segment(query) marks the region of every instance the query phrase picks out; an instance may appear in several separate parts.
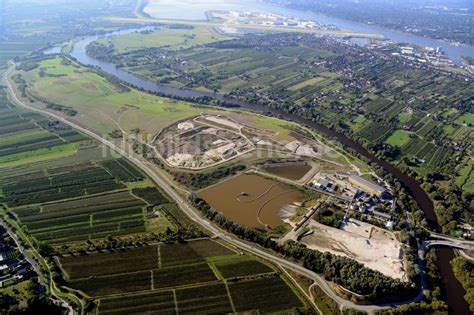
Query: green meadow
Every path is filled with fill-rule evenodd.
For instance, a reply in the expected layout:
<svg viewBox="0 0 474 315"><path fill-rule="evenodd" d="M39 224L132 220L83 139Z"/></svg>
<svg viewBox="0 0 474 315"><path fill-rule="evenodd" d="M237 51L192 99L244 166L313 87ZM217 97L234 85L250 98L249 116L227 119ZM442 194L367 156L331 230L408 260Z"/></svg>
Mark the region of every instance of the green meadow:
<svg viewBox="0 0 474 315"><path fill-rule="evenodd" d="M402 130L397 130L391 134L387 139L385 142L390 145L400 147L407 143L410 139L410 133L406 131Z"/></svg>
<svg viewBox="0 0 474 315"><path fill-rule="evenodd" d="M170 50L174 50L191 47L221 40L229 39L226 36L218 34L208 27L197 26L192 29L171 29L167 28L155 30L151 32L139 32L113 37L109 39L101 39L97 42L108 45L109 43L113 44L116 52L121 53L128 51L151 47L160 48L165 48Z"/></svg>

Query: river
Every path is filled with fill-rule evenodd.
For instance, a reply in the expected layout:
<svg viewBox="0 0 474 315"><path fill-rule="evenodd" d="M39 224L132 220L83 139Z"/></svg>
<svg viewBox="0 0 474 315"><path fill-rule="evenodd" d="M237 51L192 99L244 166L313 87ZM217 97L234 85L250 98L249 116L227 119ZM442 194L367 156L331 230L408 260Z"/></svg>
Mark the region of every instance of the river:
<svg viewBox="0 0 474 315"><path fill-rule="evenodd" d="M446 41L433 39L401 32L389 30L370 25L345 20L327 16L308 11L297 10L258 0L150 0L144 11L144 12L155 18L168 19L197 20L206 20L206 11L215 10L231 10L261 12L265 12L284 15L289 17L312 20L319 22L320 24L333 25L341 29L349 30L363 33L378 34L382 35L387 39L396 42L412 44L422 47L441 47L446 54L458 65L462 65L462 56L469 56L474 57L474 47L466 45L456 45Z"/></svg>
<svg viewBox="0 0 474 315"><path fill-rule="evenodd" d="M418 182L389 163L376 157L359 144L343 135L323 125L295 115L287 113L281 110L271 109L263 105L253 104L234 99L230 99L220 95L170 87L155 83L120 69L111 63L97 60L87 55L86 50L87 45L101 37L107 37L125 34L141 30L146 30L154 27L146 27L138 29L131 29L113 32L98 36L92 36L84 38L76 42L73 47L70 54L79 62L84 65L96 67L109 74L117 77L127 83L144 89L148 91L168 94L183 97L199 97L206 96L240 105L244 109L262 112L266 112L271 111L275 114L285 119L295 121L307 125L324 134L339 141L383 168L401 182L410 194L414 196L415 200L423 211L432 230L441 232L433 207L433 204L428 196L420 186ZM444 249L439 252L439 259L438 268L443 279L446 288L443 292L453 314L469 314L469 307L467 303L463 298L465 291L460 283L455 277L449 262L452 258L454 254L453 249Z"/></svg>

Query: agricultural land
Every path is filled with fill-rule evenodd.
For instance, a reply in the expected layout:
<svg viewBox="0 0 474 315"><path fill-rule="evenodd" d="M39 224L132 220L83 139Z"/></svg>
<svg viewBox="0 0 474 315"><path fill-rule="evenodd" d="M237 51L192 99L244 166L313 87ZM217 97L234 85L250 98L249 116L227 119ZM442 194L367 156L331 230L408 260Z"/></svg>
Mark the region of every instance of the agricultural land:
<svg viewBox="0 0 474 315"><path fill-rule="evenodd" d="M120 313L140 312L158 309L172 313L194 313L211 308L216 311L237 312L260 311L264 312L285 311L309 307L305 299L288 278L281 276L277 268L252 256L207 239L207 234L191 222L161 190L157 188L145 174L124 158L104 149L102 144L58 121L38 114L24 111L14 106L2 91L0 130L2 134L0 166L2 170L1 191L2 214L13 228L21 229L28 240L46 258L45 262L54 270L52 277L55 285L68 294L69 303L87 312ZM249 296L248 287L266 287L277 294L275 300L253 293ZM184 242L197 237L205 237L201 240ZM81 300L89 300L89 305L81 304ZM154 241L153 246L144 242ZM172 242L167 245L158 241ZM172 243L180 239L179 245Z"/></svg>
<svg viewBox="0 0 474 315"><path fill-rule="evenodd" d="M67 285L97 300L99 313L124 314L157 310L167 313L190 313L203 312L210 309L219 313L229 313L254 311L269 312L289 310L303 306L303 303L273 268L249 256L242 255L211 240L198 240L182 244L160 244L103 253L97 253L79 257L69 256L59 258L61 267L67 275ZM266 291L272 291L272 298L268 298Z"/></svg>

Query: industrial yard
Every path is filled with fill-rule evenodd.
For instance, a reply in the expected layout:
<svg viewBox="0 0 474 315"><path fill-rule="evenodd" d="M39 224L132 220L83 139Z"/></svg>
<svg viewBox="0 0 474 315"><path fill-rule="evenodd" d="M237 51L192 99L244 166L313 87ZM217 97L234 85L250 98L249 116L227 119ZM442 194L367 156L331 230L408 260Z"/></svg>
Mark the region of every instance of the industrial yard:
<svg viewBox="0 0 474 315"><path fill-rule="evenodd" d="M339 229L327 226L319 223L313 220L307 225L311 232L308 236L303 237L301 241L310 248L352 258L370 268L379 271L388 276L400 279L404 279L404 274L403 259L401 245L392 233L383 229L378 228L370 224L351 219L341 225Z"/></svg>
<svg viewBox="0 0 474 315"><path fill-rule="evenodd" d="M180 168L196 170L204 169L221 164L256 150L260 150L301 157L320 158L331 149L316 141L307 139L293 131L284 139L279 139L279 133L270 129L256 128L232 118L221 115L203 114L179 121L162 129L154 138L152 142L156 153L170 166Z"/></svg>
<svg viewBox="0 0 474 315"><path fill-rule="evenodd" d="M224 26L220 27L223 32L231 34L239 32L238 25L251 25L256 27L259 26L263 28L286 28L290 30L329 31L339 31L339 29L332 25L324 25L315 21L302 19L291 18L284 15L259 12L217 10L215 11L209 11L208 16L211 21L223 22Z"/></svg>
<svg viewBox="0 0 474 315"><path fill-rule="evenodd" d="M208 167L217 164L221 163L243 154L248 153L254 150L254 145L244 135L241 131L242 127L238 124L226 119L215 116L202 116L192 119L178 122L162 130L156 139L154 144L158 152L166 161L170 166L195 169Z"/></svg>

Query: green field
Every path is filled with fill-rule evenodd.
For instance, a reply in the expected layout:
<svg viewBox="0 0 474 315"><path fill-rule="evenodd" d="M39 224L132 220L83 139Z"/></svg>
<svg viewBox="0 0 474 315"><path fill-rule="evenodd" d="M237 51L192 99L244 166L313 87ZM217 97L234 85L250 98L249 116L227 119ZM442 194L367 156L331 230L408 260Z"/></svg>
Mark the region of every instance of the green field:
<svg viewBox="0 0 474 315"><path fill-rule="evenodd" d="M410 133L403 130L395 130L384 142L393 146L401 147L402 146L408 142L410 138Z"/></svg>
<svg viewBox="0 0 474 315"><path fill-rule="evenodd" d="M56 130L52 130L24 115L19 110L7 108L1 111L0 118L0 169L15 167L30 163L56 159L75 154L76 148L74 144L61 137L61 133Z"/></svg>
<svg viewBox="0 0 474 315"><path fill-rule="evenodd" d="M408 123L411 119L413 115L411 113L405 112L403 112L398 115L398 121L402 124Z"/></svg>
<svg viewBox="0 0 474 315"><path fill-rule="evenodd" d="M8 145L12 144L16 145L16 143L21 142L25 140L41 139L44 136L49 136L50 134L48 131L39 129L38 130L26 131L27 132L16 133L3 135L2 139L0 139L0 146L3 147L6 145ZM14 113L13 111L10 113Z"/></svg>
<svg viewBox="0 0 474 315"><path fill-rule="evenodd" d="M223 40L228 39L228 37L215 33L213 30L207 27L201 27L197 26L192 29L174 29L164 28L149 32L135 33L128 34L121 36L116 36L109 39L101 39L99 42L107 45L111 43L116 51L121 53L127 51L150 47L159 48L164 48L174 50L193 47L192 46L205 44L219 40Z"/></svg>
<svg viewBox="0 0 474 315"><path fill-rule="evenodd" d="M460 124L464 124L466 123L473 127L474 123L474 114L465 114L460 116L455 120L455 121Z"/></svg>
<svg viewBox="0 0 474 315"><path fill-rule="evenodd" d="M224 278L229 279L227 278L243 277L249 275L255 275L269 273L274 272L274 270L266 265L258 261L254 260L241 260L236 259L232 260L217 261L215 265L218 271L222 276Z"/></svg>
<svg viewBox="0 0 474 315"><path fill-rule="evenodd" d="M455 179L455 184L464 191L467 192L474 193L474 160L470 159L467 164L462 167L459 171Z"/></svg>
<svg viewBox="0 0 474 315"><path fill-rule="evenodd" d="M46 148L34 150L22 153L15 154L10 156L0 158L0 168L15 167L20 165L59 158L75 154L75 146L72 144L65 144L63 145L56 146L53 148Z"/></svg>
<svg viewBox="0 0 474 315"><path fill-rule="evenodd" d="M188 104L158 97L134 90L122 91L104 78L83 68L79 70L72 66L62 65L60 57L44 61L39 68L25 74L25 78L36 82L33 94L59 104L73 107L81 113L88 113L81 119L85 124L105 133L117 129L119 117L121 117L121 127L125 130L130 130L139 127L144 130L153 133L170 123L184 118L199 114L200 110ZM39 74L40 68L49 75L40 79Z"/></svg>
<svg viewBox="0 0 474 315"><path fill-rule="evenodd" d="M302 89L303 88L314 85L317 83L325 79L321 77L315 77L317 78L312 78L297 84L290 87L287 89L294 92Z"/></svg>
<svg viewBox="0 0 474 315"><path fill-rule="evenodd" d="M351 125L352 130L356 131L356 132L362 129L367 121L367 119L363 116L362 115L358 115L354 120L354 121Z"/></svg>

